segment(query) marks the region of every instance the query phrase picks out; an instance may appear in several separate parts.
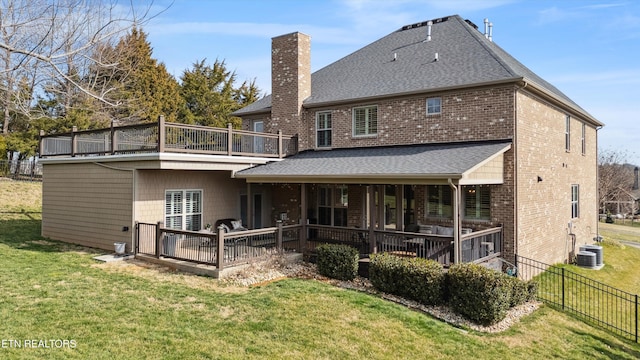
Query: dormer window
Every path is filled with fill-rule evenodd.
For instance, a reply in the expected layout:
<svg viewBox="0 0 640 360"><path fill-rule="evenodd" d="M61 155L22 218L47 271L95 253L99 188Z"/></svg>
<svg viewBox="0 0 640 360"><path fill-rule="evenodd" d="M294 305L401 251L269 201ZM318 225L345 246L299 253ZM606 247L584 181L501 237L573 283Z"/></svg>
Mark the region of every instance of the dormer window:
<svg viewBox="0 0 640 360"><path fill-rule="evenodd" d="M439 97L436 97L432 98L427 98L426 102L427 114L428 115L433 115L440 114L441 112L441 98Z"/></svg>
<svg viewBox="0 0 640 360"><path fill-rule="evenodd" d="M368 106L366 107L359 107L353 109L353 136L366 136L377 135L377 106Z"/></svg>

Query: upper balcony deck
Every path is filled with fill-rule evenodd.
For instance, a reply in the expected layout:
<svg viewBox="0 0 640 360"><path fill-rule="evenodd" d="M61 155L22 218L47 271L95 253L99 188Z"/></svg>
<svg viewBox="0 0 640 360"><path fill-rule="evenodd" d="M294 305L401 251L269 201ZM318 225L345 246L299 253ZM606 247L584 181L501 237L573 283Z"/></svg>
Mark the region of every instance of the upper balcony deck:
<svg viewBox="0 0 640 360"><path fill-rule="evenodd" d="M102 156L111 155L162 152L194 154L281 158L295 154L298 150L297 137L288 135L263 133L233 129L230 125L227 129L165 122L162 116L157 122L90 130L76 131L47 135L41 133L39 153L41 158L55 157Z"/></svg>

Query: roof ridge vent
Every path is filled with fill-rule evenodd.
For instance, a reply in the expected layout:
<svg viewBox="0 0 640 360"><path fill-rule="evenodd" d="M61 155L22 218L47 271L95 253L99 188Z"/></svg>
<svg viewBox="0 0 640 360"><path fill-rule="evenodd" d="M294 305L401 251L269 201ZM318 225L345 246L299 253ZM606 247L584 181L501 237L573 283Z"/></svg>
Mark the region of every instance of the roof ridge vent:
<svg viewBox="0 0 640 360"><path fill-rule="evenodd" d="M430 25L447 21L450 17L441 17L443 18L439 18L431 20L421 22L403 26L400 30L400 31L409 30L415 28L429 25L430 22L432 24Z"/></svg>
<svg viewBox="0 0 640 360"><path fill-rule="evenodd" d="M465 19L465 22L471 26L475 29L478 30L478 26L474 23L468 19Z"/></svg>

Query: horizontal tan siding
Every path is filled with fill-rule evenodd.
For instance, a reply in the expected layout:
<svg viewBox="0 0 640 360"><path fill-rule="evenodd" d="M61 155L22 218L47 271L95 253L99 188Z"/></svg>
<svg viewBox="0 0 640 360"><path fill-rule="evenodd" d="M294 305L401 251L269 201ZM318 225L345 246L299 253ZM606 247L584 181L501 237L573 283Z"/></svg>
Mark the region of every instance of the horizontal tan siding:
<svg viewBox="0 0 640 360"><path fill-rule="evenodd" d="M94 164L45 164L43 168L43 210L42 235L49 238L108 250L114 250L114 242L124 242L128 244L127 251L131 248L133 236L132 208L133 192L133 172L114 170ZM128 231L123 231L123 227L128 227Z"/></svg>
<svg viewBox="0 0 640 360"><path fill-rule="evenodd" d="M180 190L191 189L203 191L203 226L209 223L213 225L216 220L224 218L240 218L240 193L245 192L247 186L244 180L231 179L230 171L186 171L164 170L139 170L136 181L137 186L135 207L136 221L154 223L164 220L165 190Z"/></svg>

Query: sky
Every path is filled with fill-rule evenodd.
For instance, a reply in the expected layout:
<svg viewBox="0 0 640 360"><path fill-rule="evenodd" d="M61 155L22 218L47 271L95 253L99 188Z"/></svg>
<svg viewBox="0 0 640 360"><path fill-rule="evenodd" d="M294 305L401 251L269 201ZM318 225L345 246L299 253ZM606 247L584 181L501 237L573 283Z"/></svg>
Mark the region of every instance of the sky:
<svg viewBox="0 0 640 360"><path fill-rule="evenodd" d="M263 95L270 94L271 38L284 34L299 31L311 36L311 65L314 72L406 25L456 14L475 23L482 31L485 17L493 24L493 41L537 74L558 88L589 113L606 125L599 131L598 150L618 152L630 163L640 164L640 1L631 0L420 0L189 0L155 0L152 11L155 15L144 27L153 50L153 57L164 64L177 79L196 62L205 59L209 65L217 59L225 62L228 69L236 73L238 83L254 80Z"/></svg>

